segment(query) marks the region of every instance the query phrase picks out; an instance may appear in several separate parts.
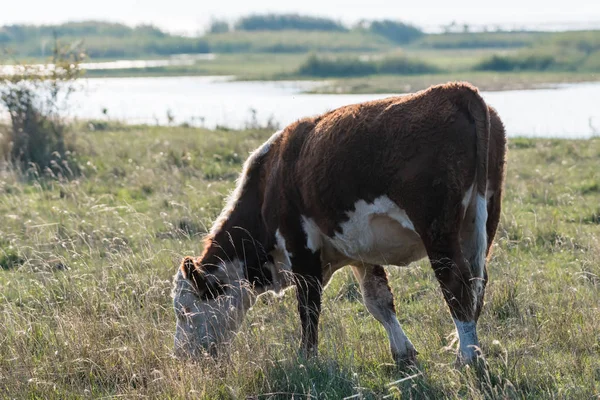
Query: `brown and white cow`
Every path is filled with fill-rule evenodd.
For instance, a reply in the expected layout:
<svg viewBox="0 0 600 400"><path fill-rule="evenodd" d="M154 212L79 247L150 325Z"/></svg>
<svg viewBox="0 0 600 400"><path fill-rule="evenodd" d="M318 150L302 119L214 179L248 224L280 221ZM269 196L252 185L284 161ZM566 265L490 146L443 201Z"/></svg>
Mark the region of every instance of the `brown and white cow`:
<svg viewBox="0 0 600 400"><path fill-rule="evenodd" d="M316 353L322 291L335 271L350 264L360 285L366 307L385 328L389 337L392 355L397 363L414 362L417 352L399 324L383 265L404 266L428 256L454 320L460 342L458 358L462 362L472 362L479 354L476 325L481 309L487 280L486 261L499 221L505 161L505 130L496 112L483 101L476 88L466 83L447 83L413 94L342 107L314 118L303 119L276 133L247 159L236 188L208 236L203 254L197 258L186 257L174 279L174 305L177 318L174 352L179 355L196 355L230 339L259 295L268 291L279 293L295 284L302 330L301 348L308 355Z"/></svg>

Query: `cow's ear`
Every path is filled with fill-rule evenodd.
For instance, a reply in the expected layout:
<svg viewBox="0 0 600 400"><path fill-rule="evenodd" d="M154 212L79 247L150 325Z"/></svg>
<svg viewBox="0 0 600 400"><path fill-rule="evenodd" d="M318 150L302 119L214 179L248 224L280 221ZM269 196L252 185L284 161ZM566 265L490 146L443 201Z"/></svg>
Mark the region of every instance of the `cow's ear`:
<svg viewBox="0 0 600 400"><path fill-rule="evenodd" d="M183 277L191 281L196 289L200 298L205 299L211 299L217 297L223 293L225 288L218 277L214 274L207 271L201 266L198 260L191 257L185 257L182 261L180 267Z"/></svg>
<svg viewBox="0 0 600 400"><path fill-rule="evenodd" d="M181 264L180 269L184 278L192 281L195 287L200 294L205 289L204 278L204 274L199 264L194 258L187 256L182 260Z"/></svg>
<svg viewBox="0 0 600 400"><path fill-rule="evenodd" d="M180 269L185 279L190 279L193 273L196 268L196 264L193 258L188 256L186 256L182 261L180 267Z"/></svg>

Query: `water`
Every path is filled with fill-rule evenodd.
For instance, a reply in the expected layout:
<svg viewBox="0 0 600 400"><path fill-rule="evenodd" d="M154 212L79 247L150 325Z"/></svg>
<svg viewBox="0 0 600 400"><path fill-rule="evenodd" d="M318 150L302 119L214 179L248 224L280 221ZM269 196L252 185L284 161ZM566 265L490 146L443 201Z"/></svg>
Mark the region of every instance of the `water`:
<svg viewBox="0 0 600 400"><path fill-rule="evenodd" d="M183 54L173 55L165 59L141 60L124 60L91 62L85 62L78 65L82 70L94 70L137 69L152 68L174 66L191 66L203 61L210 61L216 59L216 54L209 53L203 54ZM0 75L10 75L21 74L24 70L24 66L20 65L0 65ZM55 69L55 64L30 64L25 68L31 68L33 72L44 74L48 74Z"/></svg>
<svg viewBox="0 0 600 400"><path fill-rule="evenodd" d="M242 129L253 117L253 109L258 123L265 123L271 118L284 126L300 118L317 114L340 106L390 96L385 94L369 95L302 94L302 92L320 84L316 82L237 82L225 77L151 77L147 78L113 78L89 79L84 81L84 90L74 95L71 100L74 117L85 119L113 119L131 123L166 124L168 120L167 113L174 117L174 123L187 123L213 128L218 125ZM497 109L506 126L509 136L580 138L585 138L600 133L600 82L579 84L557 85L554 89L522 90L482 93L485 100Z"/></svg>

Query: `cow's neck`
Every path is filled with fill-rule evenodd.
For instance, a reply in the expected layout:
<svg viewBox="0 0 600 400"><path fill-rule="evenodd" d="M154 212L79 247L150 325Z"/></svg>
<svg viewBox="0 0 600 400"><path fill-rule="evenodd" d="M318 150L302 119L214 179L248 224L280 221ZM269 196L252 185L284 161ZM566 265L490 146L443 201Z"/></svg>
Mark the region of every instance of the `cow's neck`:
<svg viewBox="0 0 600 400"><path fill-rule="evenodd" d="M240 276L248 280L255 286L264 286L269 284L272 278L270 271L262 267L269 260L268 253L271 240L267 231L261 215L262 201L262 190L260 182L258 166L246 168L236 188L223 211L216 221L208 237L205 249L201 259L201 265L223 267L234 270L238 268Z"/></svg>

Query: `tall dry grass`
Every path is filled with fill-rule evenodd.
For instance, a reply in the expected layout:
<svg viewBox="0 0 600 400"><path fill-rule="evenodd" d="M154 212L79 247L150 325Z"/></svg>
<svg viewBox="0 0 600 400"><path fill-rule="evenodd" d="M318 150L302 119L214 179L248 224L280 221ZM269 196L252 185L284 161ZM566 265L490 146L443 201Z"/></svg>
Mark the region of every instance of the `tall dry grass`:
<svg viewBox="0 0 600 400"><path fill-rule="evenodd" d="M270 131L216 132L185 128L113 127L101 132L79 128L78 141L83 148L77 156L83 175L75 180L24 181L17 171L4 169L0 178L0 398L261 398L474 398L592 398L600 394L600 177L599 173L600 141L511 140L503 216L489 270L491 280L480 325L480 337L488 366L488 370L454 369L453 326L434 277L426 261L403 269L388 268L400 321L419 350L419 364L416 370L397 370L392 364L384 329L365 311L353 276L346 269L337 274L325 294L318 359L305 360L298 357L299 327L293 290L280 299L264 296L249 314L228 353L216 360L182 361L171 358L174 318L169 293L178 258L201 251L200 237L218 213L246 155L269 135Z"/></svg>

